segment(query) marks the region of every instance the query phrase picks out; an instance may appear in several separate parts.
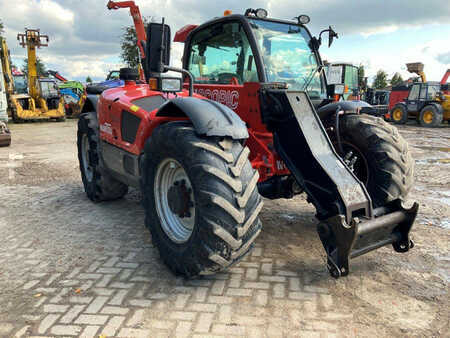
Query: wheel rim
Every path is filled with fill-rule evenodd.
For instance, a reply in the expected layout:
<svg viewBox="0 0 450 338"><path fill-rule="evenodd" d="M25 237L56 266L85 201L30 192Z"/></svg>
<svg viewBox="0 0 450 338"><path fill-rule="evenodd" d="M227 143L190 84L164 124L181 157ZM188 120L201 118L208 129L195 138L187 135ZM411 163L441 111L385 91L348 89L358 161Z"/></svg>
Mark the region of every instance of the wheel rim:
<svg viewBox="0 0 450 338"><path fill-rule="evenodd" d="M187 242L191 236L195 225L195 203L193 193L192 185L182 165L177 161L171 158L167 158L160 163L157 169L154 185L154 192L156 208L162 228L168 237L174 242L179 244Z"/></svg>
<svg viewBox="0 0 450 338"><path fill-rule="evenodd" d="M93 177L93 171L91 165L90 167L89 159L89 155L90 147L89 140L87 134L83 134L82 139L81 145L82 147L81 152L83 165L84 173L86 178L89 182L92 181Z"/></svg>
<svg viewBox="0 0 450 338"><path fill-rule="evenodd" d="M346 142L342 142L342 146L344 151L344 156L342 157L344 161L350 169L365 186L369 185L368 184L370 172L369 171L369 167L366 159L361 151L357 147L352 144Z"/></svg>
<svg viewBox="0 0 450 338"><path fill-rule="evenodd" d="M431 111L425 111L423 115L423 121L427 124L429 124L433 122L433 112Z"/></svg>
<svg viewBox="0 0 450 338"><path fill-rule="evenodd" d="M402 118L403 113L401 109L395 109L393 113L393 119L397 121L400 121Z"/></svg>

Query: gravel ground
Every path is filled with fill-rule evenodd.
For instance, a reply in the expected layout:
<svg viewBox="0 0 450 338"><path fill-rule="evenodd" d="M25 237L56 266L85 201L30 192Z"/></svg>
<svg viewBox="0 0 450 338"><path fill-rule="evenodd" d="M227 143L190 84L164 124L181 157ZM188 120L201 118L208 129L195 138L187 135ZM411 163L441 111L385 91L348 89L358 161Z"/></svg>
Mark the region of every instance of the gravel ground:
<svg viewBox="0 0 450 338"><path fill-rule="evenodd" d="M122 336L126 337L185 336L300 336L305 337L352 336L448 336L450 319L448 289L450 277L449 235L450 221L450 128L423 129L414 124L399 127L400 132L409 141L416 163L416 183L408 202L419 201L420 209L412 234L417 246L407 254L397 254L390 248L383 248L351 261L351 275L337 280L330 278L325 268L325 255L315 230L314 210L301 195L291 200L266 201L262 213L263 231L257 241L257 249L241 263L227 272L213 277L189 281L173 276L160 261L149 234L143 225L143 212L138 191L132 191L121 201L93 204L85 197L80 177L76 152L76 120L61 123L10 124L13 138L11 147L0 150L0 336Z"/></svg>

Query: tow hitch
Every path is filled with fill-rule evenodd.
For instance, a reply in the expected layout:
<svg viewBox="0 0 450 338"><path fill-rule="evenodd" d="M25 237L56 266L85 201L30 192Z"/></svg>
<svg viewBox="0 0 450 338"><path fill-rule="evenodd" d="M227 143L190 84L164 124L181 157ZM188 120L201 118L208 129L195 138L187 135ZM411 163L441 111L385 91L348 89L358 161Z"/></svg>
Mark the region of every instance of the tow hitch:
<svg viewBox="0 0 450 338"><path fill-rule="evenodd" d="M395 251L400 252L406 252L415 245L409 237L409 233L418 211L418 204L416 203L409 209L404 208L400 200L397 200L392 202L387 206L373 210L374 217L370 219L363 218L359 219L356 216L348 225L343 215L337 215L319 223L317 229L320 238L327 254L327 266L332 276L338 278L342 276L346 276L349 272L349 259L357 257L386 245L392 244Z"/></svg>

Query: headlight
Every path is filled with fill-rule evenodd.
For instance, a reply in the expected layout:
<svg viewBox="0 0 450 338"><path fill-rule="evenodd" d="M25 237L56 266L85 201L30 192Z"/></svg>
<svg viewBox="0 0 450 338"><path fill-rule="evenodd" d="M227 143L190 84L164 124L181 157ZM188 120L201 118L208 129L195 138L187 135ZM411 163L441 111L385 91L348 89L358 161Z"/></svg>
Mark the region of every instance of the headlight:
<svg viewBox="0 0 450 338"><path fill-rule="evenodd" d="M344 94L345 87L344 84L336 84L334 88L334 94L336 94L340 95Z"/></svg>
<svg viewBox="0 0 450 338"><path fill-rule="evenodd" d="M160 79L161 83L161 91L166 92L177 92L181 91L182 87L181 78L162 78Z"/></svg>
<svg viewBox="0 0 450 338"><path fill-rule="evenodd" d="M260 8L258 9L257 9L255 13L258 18L265 18L269 15L268 14L267 10Z"/></svg>
<svg viewBox="0 0 450 338"><path fill-rule="evenodd" d="M298 22L301 24L306 24L310 22L310 17L307 15L300 15L298 18Z"/></svg>

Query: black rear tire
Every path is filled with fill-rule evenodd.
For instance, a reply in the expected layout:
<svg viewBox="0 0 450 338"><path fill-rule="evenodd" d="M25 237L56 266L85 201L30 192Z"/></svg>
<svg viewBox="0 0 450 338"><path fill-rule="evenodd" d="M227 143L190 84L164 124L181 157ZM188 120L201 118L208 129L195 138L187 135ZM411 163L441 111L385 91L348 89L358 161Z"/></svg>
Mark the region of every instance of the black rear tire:
<svg viewBox="0 0 450 338"><path fill-rule="evenodd" d="M348 145L347 151L354 147L354 153L358 153L363 156L355 174L365 184L373 203L374 208L382 206L389 202L399 198L404 200L413 184L414 168L414 161L408 148L408 144L398 132L397 128L387 123L380 118L363 114L359 115L353 114L343 115L340 121L340 133L344 148L344 152L346 153L345 145ZM367 166L367 177L361 177L365 170L360 168L365 165ZM346 154L342 155L345 159Z"/></svg>
<svg viewBox="0 0 450 338"><path fill-rule="evenodd" d="M408 120L408 112L405 106L401 104L397 104L392 108L391 113L391 121L395 123L396 124L405 124Z"/></svg>
<svg viewBox="0 0 450 338"><path fill-rule="evenodd" d="M427 105L420 111L419 118L419 122L421 126L434 128L440 126L443 120L443 112L436 108L435 106L431 105Z"/></svg>
<svg viewBox="0 0 450 338"><path fill-rule="evenodd" d="M196 134L191 124L182 122L174 122L165 124L156 128L147 142L142 163L142 178L141 182L146 219L146 225L150 230L154 244L158 247L162 259L173 272L188 277L215 273L229 267L237 262L253 248L255 240L261 230L261 223L258 216L263 204L256 185L259 175L252 167L248 159L249 150L237 141L230 138L218 137L201 137ZM161 198L155 195L160 193L158 170L169 159L173 159L181 166L187 176L191 186L193 215L194 221L191 232L183 242L174 240L168 232L166 217L160 215L157 206ZM176 215L171 208L172 215Z"/></svg>
<svg viewBox="0 0 450 338"><path fill-rule="evenodd" d="M88 112L81 114L78 123L77 141L79 162L82 179L86 194L91 200L95 202L118 199L123 197L128 191L128 186L117 180L111 177L103 166L100 154L99 139L99 130L96 112Z"/></svg>

